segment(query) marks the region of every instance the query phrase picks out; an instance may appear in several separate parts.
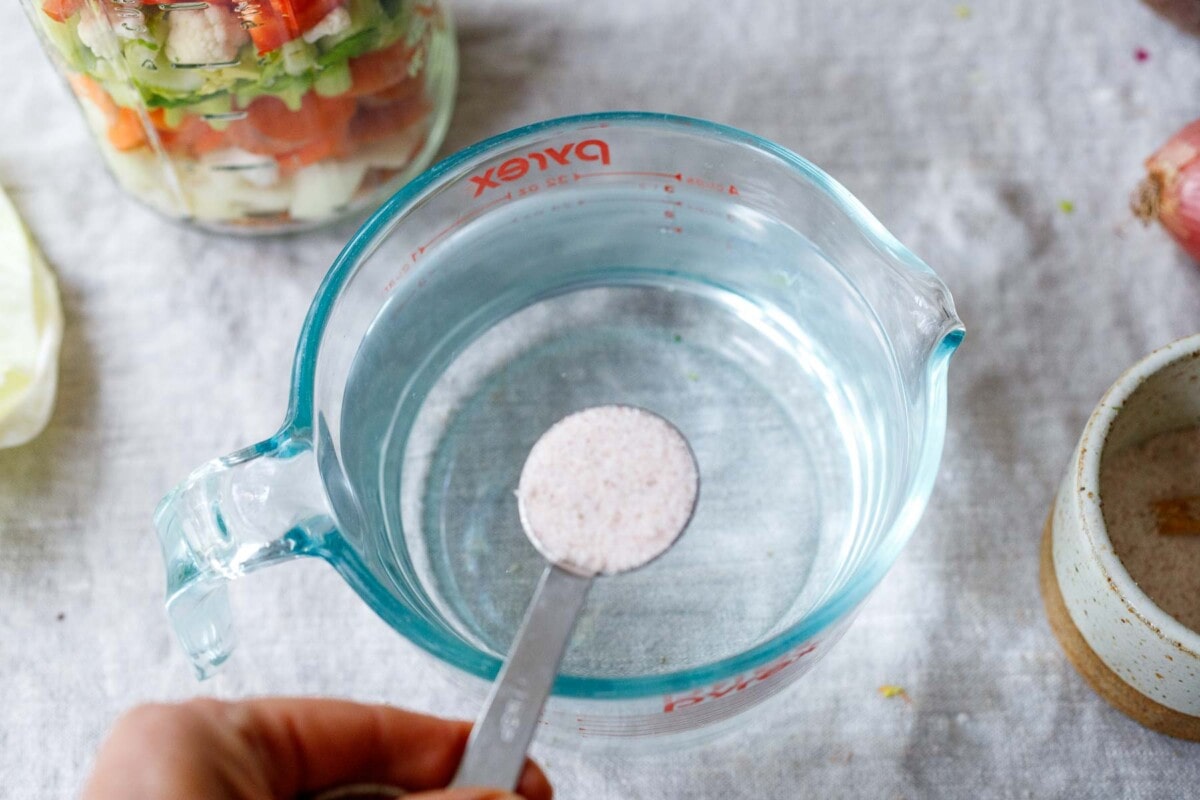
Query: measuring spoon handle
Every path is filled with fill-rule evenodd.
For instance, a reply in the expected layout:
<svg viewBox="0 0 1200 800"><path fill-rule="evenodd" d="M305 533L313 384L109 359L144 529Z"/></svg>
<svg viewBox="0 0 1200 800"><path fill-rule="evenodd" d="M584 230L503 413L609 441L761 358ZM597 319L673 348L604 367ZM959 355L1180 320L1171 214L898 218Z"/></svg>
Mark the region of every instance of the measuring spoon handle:
<svg viewBox="0 0 1200 800"><path fill-rule="evenodd" d="M465 753L450 787L482 786L514 790L520 777L528 749L580 610L593 580L549 564L543 573L503 667L494 684L470 736Z"/></svg>

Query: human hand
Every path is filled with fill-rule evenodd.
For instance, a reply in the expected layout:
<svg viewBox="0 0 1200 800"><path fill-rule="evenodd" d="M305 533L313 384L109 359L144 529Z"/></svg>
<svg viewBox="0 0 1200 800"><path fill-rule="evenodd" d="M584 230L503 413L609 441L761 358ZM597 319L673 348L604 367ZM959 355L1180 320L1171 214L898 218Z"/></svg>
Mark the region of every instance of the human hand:
<svg viewBox="0 0 1200 800"><path fill-rule="evenodd" d="M176 800L181 797L208 800L289 800L318 797L321 793L351 784L393 785L411 793L406 800L516 800L516 796L502 790L478 788L442 789L452 778L466 746L471 724L434 718L380 705L366 705L334 700L297 698L265 698L238 702L197 699L176 705L158 704L137 707L120 718L98 752L94 769L83 791L83 800ZM551 800L552 790L542 771L528 761L516 791L527 800Z"/></svg>

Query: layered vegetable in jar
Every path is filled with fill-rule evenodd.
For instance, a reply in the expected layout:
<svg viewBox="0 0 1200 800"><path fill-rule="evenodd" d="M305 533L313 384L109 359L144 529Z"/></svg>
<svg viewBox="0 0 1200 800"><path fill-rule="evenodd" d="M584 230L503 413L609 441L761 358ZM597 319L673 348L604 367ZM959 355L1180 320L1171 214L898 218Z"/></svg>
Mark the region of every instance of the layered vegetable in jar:
<svg viewBox="0 0 1200 800"><path fill-rule="evenodd" d="M74 92L117 181L133 195L166 214L220 230L267 232L312 227L373 205L425 167L443 138L453 101L458 61L451 26L442 6L430 0L204 0L197 2L142 0L24 0Z"/></svg>

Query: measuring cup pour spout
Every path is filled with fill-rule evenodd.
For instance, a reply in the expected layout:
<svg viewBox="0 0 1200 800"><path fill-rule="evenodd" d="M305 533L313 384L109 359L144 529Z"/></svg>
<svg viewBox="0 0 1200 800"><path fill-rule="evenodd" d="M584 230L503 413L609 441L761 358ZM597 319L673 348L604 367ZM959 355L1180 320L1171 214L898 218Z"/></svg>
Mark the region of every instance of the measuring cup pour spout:
<svg viewBox="0 0 1200 800"><path fill-rule="evenodd" d="M965 326L957 314L949 288L926 264L897 243L898 252L889 255L892 278L872 287L864 287L872 302L891 342L898 364L909 385L920 396L932 391L944 376L949 359L965 338Z"/></svg>
<svg viewBox="0 0 1200 800"><path fill-rule="evenodd" d="M235 643L227 582L255 569L289 558L316 553L323 538L333 527L332 517L326 505L313 452L307 442L278 437L201 466L161 502L154 516L167 569L167 611L176 633L200 678L210 677L228 657Z"/></svg>
<svg viewBox="0 0 1200 800"><path fill-rule="evenodd" d="M929 295L929 303L927 361L927 368L932 369L945 364L965 338L965 326L957 314L952 297L947 286L934 276L935 285Z"/></svg>

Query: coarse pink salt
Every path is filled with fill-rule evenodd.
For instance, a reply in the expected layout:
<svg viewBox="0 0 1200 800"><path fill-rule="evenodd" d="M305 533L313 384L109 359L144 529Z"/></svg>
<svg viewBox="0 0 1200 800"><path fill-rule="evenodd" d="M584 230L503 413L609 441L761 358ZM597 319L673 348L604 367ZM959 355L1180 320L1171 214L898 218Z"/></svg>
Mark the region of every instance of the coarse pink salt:
<svg viewBox="0 0 1200 800"><path fill-rule="evenodd" d="M641 566L666 551L688 524L696 503L699 479L695 459L685 438L675 427L661 417L640 408L613 405L590 408L564 418L545 432L532 448L520 476L517 494L521 520L528 536L548 561L581 575L614 574Z"/></svg>

